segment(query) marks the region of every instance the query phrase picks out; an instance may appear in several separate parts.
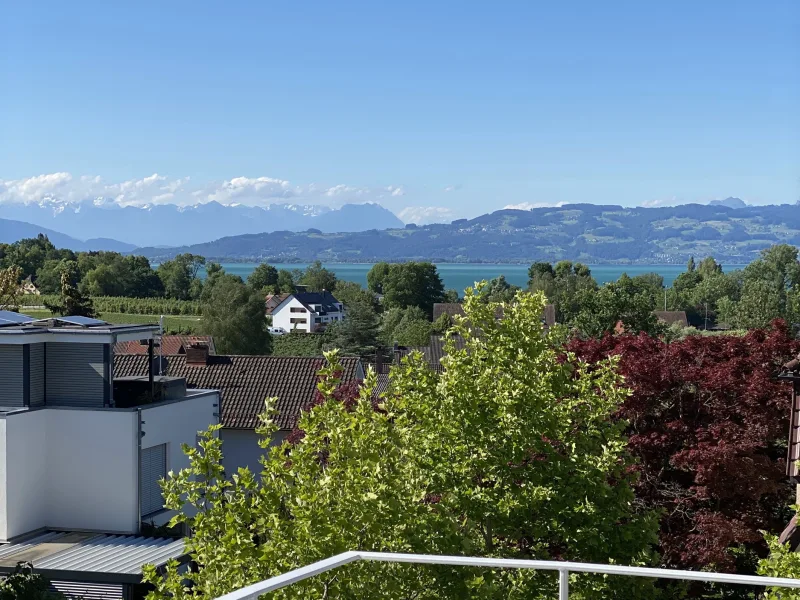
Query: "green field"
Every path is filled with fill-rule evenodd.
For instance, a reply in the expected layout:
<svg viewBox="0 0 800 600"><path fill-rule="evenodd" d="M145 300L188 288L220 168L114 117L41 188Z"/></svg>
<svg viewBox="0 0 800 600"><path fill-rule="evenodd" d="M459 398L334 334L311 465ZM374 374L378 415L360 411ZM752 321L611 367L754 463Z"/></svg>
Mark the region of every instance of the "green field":
<svg viewBox="0 0 800 600"><path fill-rule="evenodd" d="M201 317L197 316L183 315L164 315L164 322L165 333L175 334L179 333L186 334L201 334ZM98 318L113 324L157 324L159 321L159 315L143 315L124 313L113 313L109 312L98 315ZM35 318L46 318L51 316L50 312L46 310L36 309L31 310L24 310L24 313Z"/></svg>

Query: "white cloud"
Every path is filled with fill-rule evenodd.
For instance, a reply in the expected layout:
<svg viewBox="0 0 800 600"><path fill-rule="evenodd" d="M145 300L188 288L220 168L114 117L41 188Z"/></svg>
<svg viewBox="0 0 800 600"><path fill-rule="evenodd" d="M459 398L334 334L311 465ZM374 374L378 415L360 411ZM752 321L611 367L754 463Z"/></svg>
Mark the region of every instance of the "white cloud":
<svg viewBox="0 0 800 600"><path fill-rule="evenodd" d="M142 178L118 182L108 182L95 175L83 175L75 178L68 172L39 175L25 179L11 180L0 180L0 203L28 203L49 199L65 203L92 202L97 206L115 203L122 206L139 206L168 203L183 206L214 201L224 204L241 204L251 206L266 206L274 203L319 204L333 207L348 203L378 202L404 196L407 190L401 185L389 185L378 187L358 186L343 184L331 186L319 184L296 185L282 179L270 177L235 177L224 181L196 184L188 177L172 178L155 173Z"/></svg>
<svg viewBox="0 0 800 600"><path fill-rule="evenodd" d="M551 203L542 202L538 203L524 202L522 203L514 204L510 204L503 207L504 209L519 210L531 210L537 208L556 208L564 206L567 203L563 202Z"/></svg>
<svg viewBox="0 0 800 600"><path fill-rule="evenodd" d="M455 215L453 210L446 207L426 206L411 206L403 209L398 213L398 217L405 222L420 225L435 223L449 222L455 219Z"/></svg>
<svg viewBox="0 0 800 600"><path fill-rule="evenodd" d="M666 206L674 206L682 203L683 202L674 196L670 198L666 198L656 199L646 201L641 204L642 207L651 208Z"/></svg>
<svg viewBox="0 0 800 600"><path fill-rule="evenodd" d="M459 183L455 185L449 185L443 188L444 193L445 192L453 192L458 191L463 188L462 187Z"/></svg>
<svg viewBox="0 0 800 600"><path fill-rule="evenodd" d="M54 193L64 188L72 179L71 174L64 172L49 174L43 174L25 179L15 180L0 181L3 186L3 196L17 197L22 201L32 201L37 200Z"/></svg>

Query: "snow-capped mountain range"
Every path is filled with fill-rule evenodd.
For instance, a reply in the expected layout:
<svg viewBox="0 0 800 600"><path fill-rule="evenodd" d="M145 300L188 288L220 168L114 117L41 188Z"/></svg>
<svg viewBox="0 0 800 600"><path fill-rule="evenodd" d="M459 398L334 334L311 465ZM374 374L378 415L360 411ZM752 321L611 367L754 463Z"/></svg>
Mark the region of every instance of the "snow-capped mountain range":
<svg viewBox="0 0 800 600"><path fill-rule="evenodd" d="M110 238L138 246L175 246L201 243L227 236L278 231L303 231L317 229L325 233L340 232L352 232L403 227L404 223L390 211L377 204L347 204L337 209L316 205L288 204L272 204L265 207L256 207L237 204L224 205L214 201L186 207L170 204L155 204L140 206L121 206L111 199L101 197L80 202L69 202L50 195L34 202L0 204L0 218L12 219L51 229L81 240L92 238Z"/></svg>

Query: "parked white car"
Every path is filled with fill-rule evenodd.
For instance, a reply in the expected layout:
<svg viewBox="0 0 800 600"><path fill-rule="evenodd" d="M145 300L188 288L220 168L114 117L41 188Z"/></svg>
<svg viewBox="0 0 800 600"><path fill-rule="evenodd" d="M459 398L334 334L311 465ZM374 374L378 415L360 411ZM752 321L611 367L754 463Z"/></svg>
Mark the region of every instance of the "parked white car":
<svg viewBox="0 0 800 600"><path fill-rule="evenodd" d="M287 334L288 332L282 327L269 327L268 330L270 334L278 336Z"/></svg>

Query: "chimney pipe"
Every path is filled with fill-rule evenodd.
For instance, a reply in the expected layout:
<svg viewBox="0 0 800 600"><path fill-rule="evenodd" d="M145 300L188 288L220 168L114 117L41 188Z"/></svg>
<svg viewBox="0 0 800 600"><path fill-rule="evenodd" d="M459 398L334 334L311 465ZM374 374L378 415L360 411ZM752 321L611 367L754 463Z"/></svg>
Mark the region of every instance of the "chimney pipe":
<svg viewBox="0 0 800 600"><path fill-rule="evenodd" d="M209 348L207 344L195 342L190 344L186 351L186 364L193 366L205 366L208 364Z"/></svg>

